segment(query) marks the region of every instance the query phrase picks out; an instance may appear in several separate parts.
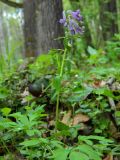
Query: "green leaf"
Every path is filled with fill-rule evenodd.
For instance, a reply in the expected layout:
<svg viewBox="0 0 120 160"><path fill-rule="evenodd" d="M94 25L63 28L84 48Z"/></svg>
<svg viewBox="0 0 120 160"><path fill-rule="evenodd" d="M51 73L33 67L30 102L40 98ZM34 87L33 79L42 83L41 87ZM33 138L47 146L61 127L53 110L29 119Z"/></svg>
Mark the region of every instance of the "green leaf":
<svg viewBox="0 0 120 160"><path fill-rule="evenodd" d="M38 139L34 139L30 140L27 140L19 144L25 147L29 147L38 145L40 143Z"/></svg>
<svg viewBox="0 0 120 160"><path fill-rule="evenodd" d="M79 141L83 141L86 142L86 140L98 140L100 142L98 143L107 144L112 143L114 142L110 139L108 139L104 137L100 136L91 135L89 136L79 136L78 139Z"/></svg>
<svg viewBox="0 0 120 160"><path fill-rule="evenodd" d="M88 155L89 159L92 160L103 160L101 158L102 154L96 151L95 149L88 145L84 144L81 145L79 145L79 146L75 148L80 149L78 150L82 152L87 155Z"/></svg>
<svg viewBox="0 0 120 160"><path fill-rule="evenodd" d="M60 149L56 149L53 154L54 160L67 160L67 157L69 153L69 150L68 150L64 148L58 148Z"/></svg>
<svg viewBox="0 0 120 160"><path fill-rule="evenodd" d="M120 118L120 111L116 111L115 114L116 117L119 118Z"/></svg>
<svg viewBox="0 0 120 160"><path fill-rule="evenodd" d="M61 84L61 77L58 75L57 75L54 80L53 83L53 85L57 92L61 91L60 90Z"/></svg>
<svg viewBox="0 0 120 160"><path fill-rule="evenodd" d="M92 93L93 89L94 88L88 87L84 89L80 89L77 91L75 91L73 96L69 96L71 97L67 99L71 102L80 102L78 101L86 99L87 96Z"/></svg>
<svg viewBox="0 0 120 160"><path fill-rule="evenodd" d="M99 88L97 89L96 89L93 91L94 93L99 95L103 95L114 98L114 96L111 90L110 90L106 88Z"/></svg>
<svg viewBox="0 0 120 160"><path fill-rule="evenodd" d="M61 131L64 130L68 130L69 128L70 127L65 124L59 121L57 123L57 129Z"/></svg>
<svg viewBox="0 0 120 160"><path fill-rule="evenodd" d="M30 122L27 116L26 115L22 115L20 119L18 120L23 124L29 126L30 124Z"/></svg>
<svg viewBox="0 0 120 160"><path fill-rule="evenodd" d="M0 99L3 99L7 97L8 95L8 90L5 88L0 88ZM0 85L0 87L1 87L1 86Z"/></svg>
<svg viewBox="0 0 120 160"><path fill-rule="evenodd" d="M26 130L27 135L30 136L34 136L35 134L35 130L34 129L32 130Z"/></svg>
<svg viewBox="0 0 120 160"><path fill-rule="evenodd" d="M11 111L11 108L4 108L2 109L1 110L1 111L4 116L8 116Z"/></svg>
<svg viewBox="0 0 120 160"><path fill-rule="evenodd" d="M62 148L62 145L65 145L60 141L56 140L52 140L51 142L50 140L50 144L51 144L53 148Z"/></svg>
<svg viewBox="0 0 120 160"><path fill-rule="evenodd" d="M107 143L113 143L113 140L109 139L106 138L101 136L96 136L92 135L87 137L89 138L87 139L99 140L100 142Z"/></svg>
<svg viewBox="0 0 120 160"><path fill-rule="evenodd" d="M85 154L81 152L73 151L70 153L69 159L70 157L70 160L89 160L89 157Z"/></svg>
<svg viewBox="0 0 120 160"><path fill-rule="evenodd" d="M90 55L94 55L97 54L97 50L93 48L90 46L89 45L87 50Z"/></svg>
<svg viewBox="0 0 120 160"><path fill-rule="evenodd" d="M13 117L17 119L18 119L22 116L20 112L18 112L11 114L8 116Z"/></svg>

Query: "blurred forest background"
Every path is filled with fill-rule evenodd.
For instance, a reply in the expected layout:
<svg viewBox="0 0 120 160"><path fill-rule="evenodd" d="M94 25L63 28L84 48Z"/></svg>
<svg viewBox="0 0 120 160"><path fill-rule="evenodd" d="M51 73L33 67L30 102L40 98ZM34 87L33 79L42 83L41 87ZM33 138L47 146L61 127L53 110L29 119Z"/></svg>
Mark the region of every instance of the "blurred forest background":
<svg viewBox="0 0 120 160"><path fill-rule="evenodd" d="M78 44L78 49L79 49L83 52L87 51L88 46L92 46L92 47L97 49L102 48L105 46L106 42L112 40L115 34L117 34L117 38L119 39L120 38L119 33L120 35L120 0L63 0L64 11L65 10L77 10L79 7L84 18L85 28L85 33L84 37L80 38ZM24 37L23 28L24 24L23 9L16 6L15 7L11 7L8 5L4 4L1 0L0 5L0 56L6 58L14 60L15 59L19 59L18 57L24 56ZM18 0L17 2L21 3L22 1ZM14 58L9 58L12 57Z"/></svg>

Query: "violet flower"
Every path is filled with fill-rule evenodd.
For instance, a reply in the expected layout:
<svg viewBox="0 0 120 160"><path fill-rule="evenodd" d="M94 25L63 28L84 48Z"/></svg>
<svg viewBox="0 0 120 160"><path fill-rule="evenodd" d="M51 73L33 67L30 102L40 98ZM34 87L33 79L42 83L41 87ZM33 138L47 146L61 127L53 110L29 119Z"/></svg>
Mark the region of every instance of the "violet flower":
<svg viewBox="0 0 120 160"><path fill-rule="evenodd" d="M65 12L63 12L63 18L59 20L59 23L63 24L66 28L67 26L67 24Z"/></svg>
<svg viewBox="0 0 120 160"><path fill-rule="evenodd" d="M76 22L71 19L69 19L69 23L68 28L71 34L74 35L75 33L75 29L77 25Z"/></svg>
<svg viewBox="0 0 120 160"><path fill-rule="evenodd" d="M76 34L75 33L75 29L71 26L69 24L69 30L72 35Z"/></svg>
<svg viewBox="0 0 120 160"><path fill-rule="evenodd" d="M72 35L75 34L82 34L83 33L82 29L75 20L71 19L69 21L69 29Z"/></svg>
<svg viewBox="0 0 120 160"><path fill-rule="evenodd" d="M84 32L82 27L78 27L77 29L76 27L76 33L81 34L85 33Z"/></svg>
<svg viewBox="0 0 120 160"><path fill-rule="evenodd" d="M64 25L65 28L66 26L67 31L70 32L71 35L80 34L84 33L83 32L83 27L81 21L82 23L82 17L80 13L80 10L76 10L78 11L69 11L65 12L64 10L63 14L63 18L59 20L59 24L60 23Z"/></svg>
<svg viewBox="0 0 120 160"><path fill-rule="evenodd" d="M82 16L80 14L80 10L76 10L78 11L72 11L71 14L73 18L79 21L82 21Z"/></svg>

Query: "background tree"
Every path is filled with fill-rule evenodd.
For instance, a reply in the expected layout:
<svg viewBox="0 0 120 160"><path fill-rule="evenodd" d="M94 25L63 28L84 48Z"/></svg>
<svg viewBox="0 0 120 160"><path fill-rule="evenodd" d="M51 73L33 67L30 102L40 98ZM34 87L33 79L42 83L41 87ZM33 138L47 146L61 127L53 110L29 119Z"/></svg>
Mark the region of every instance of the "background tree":
<svg viewBox="0 0 120 160"><path fill-rule="evenodd" d="M106 0L108 1L99 0L100 12L101 24L103 32L104 37L104 41L105 40L109 39L114 36L114 34L118 32L117 16L117 4L115 0Z"/></svg>
<svg viewBox="0 0 120 160"><path fill-rule="evenodd" d="M62 48L62 42L59 40L54 40L57 38L63 36L63 29L61 25L59 24L59 20L62 15L62 9L63 11L62 4L62 0L50 0L52 1L46 0L37 0L33 1L29 0L25 0L24 7L24 13L25 27L24 25L25 40L26 56L32 56L37 55L43 53L47 53L50 49L55 48Z"/></svg>
<svg viewBox="0 0 120 160"><path fill-rule="evenodd" d="M7 62L7 64L9 60L13 61L17 59L22 55L23 51L23 33L22 16L22 10L18 8L12 7L8 6L10 5L5 5L5 4L0 2L0 40L0 60L3 56Z"/></svg>
<svg viewBox="0 0 120 160"><path fill-rule="evenodd" d="M86 26L87 26L86 31L89 34L85 35L86 37L86 43L88 40L88 35L90 35L91 39L89 37L90 42L86 44L90 44L96 48L102 47L104 44L106 40L110 40L114 35L116 33L120 33L120 0L82 0L70 0L72 8L74 9L80 8L82 13L84 16L84 20L86 23L85 27Z"/></svg>
<svg viewBox="0 0 120 160"><path fill-rule="evenodd" d="M12 6L6 8L12 8L12 7L16 8L16 11L20 8L24 7L24 15L25 15L23 19L25 26L24 24L25 50L25 56L35 56L42 53L47 53L49 49L54 48L59 48L63 47L61 41L56 41L55 39L62 36L63 34L63 30L58 22L59 18L61 18L62 8L62 1L63 1L64 7L65 10L70 9L77 10L79 7L84 17L85 27L84 41L82 37L82 42L84 46L85 49L90 45L96 48L100 48L100 47L104 46L105 42L113 37L115 33L120 33L120 0L67 0L69 1L63 0L52 0L49 3L49 0L26 0L22 2L21 4L22 0L17 1L17 3L13 1L9 0L0 0L0 1L5 3L9 6ZM6 31L2 33L5 35L4 39L7 40L7 35L8 31L6 33ZM4 17L3 20L4 21L9 24L6 17ZM18 19L16 20L19 24L19 26L22 27L22 23L18 22ZM6 30L11 30L12 29L7 29L7 24L6 26L0 28L6 28ZM16 29L14 26L10 25L10 27L14 28L14 32ZM12 36L14 40L14 42L16 42L16 38ZM18 37L21 37L23 35L17 34ZM6 12L8 11L10 10L6 10ZM18 31L18 33L22 33L20 32ZM7 45L11 46L10 44ZM10 37L9 34L8 37ZM6 40L5 44L6 46ZM1 46L3 46L2 43ZM0 35L3 36L2 34ZM12 47L7 47L10 48Z"/></svg>
<svg viewBox="0 0 120 160"><path fill-rule="evenodd" d="M61 25L59 23L59 19L61 18L63 9L62 6L62 0L50 0L52 1L46 0L33 0L35 1L29 0L25 0L24 3L24 4L11 1L7 0L0 0L0 1L5 3L10 6L18 8L24 8L24 35L25 41L25 56L28 57L33 56L33 57L38 55L42 53L47 53L50 49L55 48L63 48L63 45L61 40L57 40L57 38L63 36L63 29Z"/></svg>

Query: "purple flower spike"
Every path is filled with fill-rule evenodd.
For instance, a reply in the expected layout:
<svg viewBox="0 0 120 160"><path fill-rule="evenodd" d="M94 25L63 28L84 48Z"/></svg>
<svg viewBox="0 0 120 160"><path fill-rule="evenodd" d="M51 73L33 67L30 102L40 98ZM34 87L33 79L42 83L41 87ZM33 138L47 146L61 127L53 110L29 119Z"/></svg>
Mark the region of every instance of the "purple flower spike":
<svg viewBox="0 0 120 160"><path fill-rule="evenodd" d="M79 28L76 28L76 33L81 34L83 34L83 29L81 27L77 27Z"/></svg>
<svg viewBox="0 0 120 160"><path fill-rule="evenodd" d="M82 17L80 13L80 10L72 11L70 10L66 12L64 10L63 14L63 18L59 20L59 24L60 23L66 27L66 31L70 33L72 35L79 34L83 34L84 31L82 21Z"/></svg>
<svg viewBox="0 0 120 160"><path fill-rule="evenodd" d="M69 22L69 28L68 28L71 34L74 35L75 33L74 24L73 20L70 19Z"/></svg>
<svg viewBox="0 0 120 160"><path fill-rule="evenodd" d="M75 30L72 25L69 25L69 30L72 35L76 34L75 33Z"/></svg>
<svg viewBox="0 0 120 160"><path fill-rule="evenodd" d="M71 35L75 35L75 30L73 29L70 30Z"/></svg>
<svg viewBox="0 0 120 160"><path fill-rule="evenodd" d="M72 17L77 20L80 21L82 21L82 16L80 14L80 10L75 11L71 12Z"/></svg>

